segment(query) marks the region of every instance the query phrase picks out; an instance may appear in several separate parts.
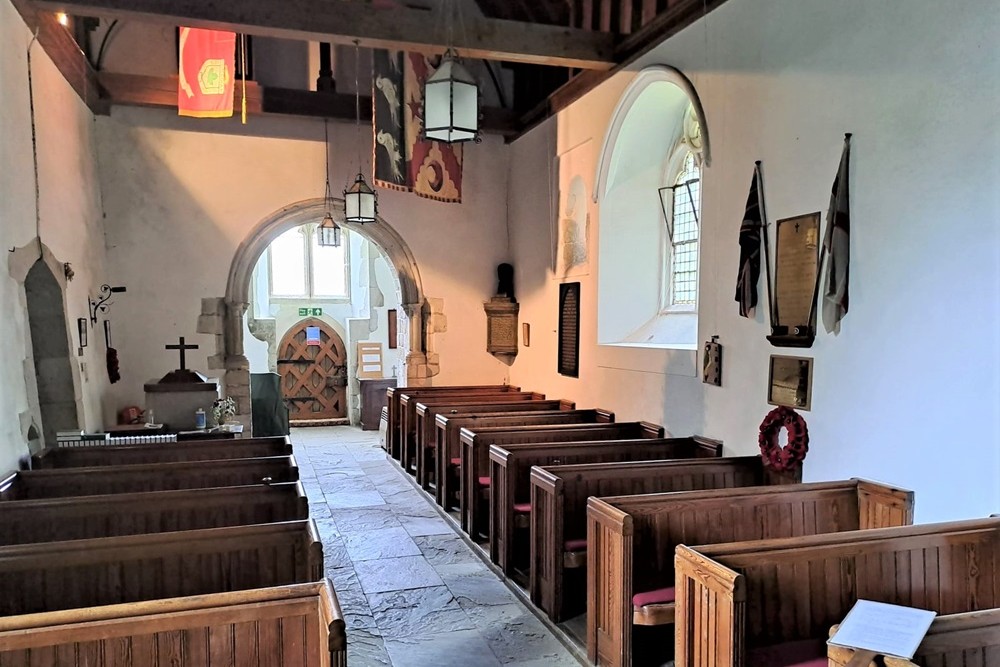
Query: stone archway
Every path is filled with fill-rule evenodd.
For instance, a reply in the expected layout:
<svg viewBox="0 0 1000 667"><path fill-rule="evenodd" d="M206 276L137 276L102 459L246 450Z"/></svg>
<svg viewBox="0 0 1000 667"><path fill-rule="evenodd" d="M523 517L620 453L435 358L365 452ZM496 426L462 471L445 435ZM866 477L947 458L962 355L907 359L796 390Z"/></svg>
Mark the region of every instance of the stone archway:
<svg viewBox="0 0 1000 667"><path fill-rule="evenodd" d="M249 292L252 275L258 260L271 242L289 229L322 219L327 211L327 203L322 197L298 202L278 210L257 224L237 249L230 268L225 297L204 300L198 326L199 333L216 334L216 356L209 358L209 369L225 370L224 382L226 395L234 398L238 405L239 419L248 426L250 422L249 380L249 363L245 355L243 318L249 306ZM412 253L400 234L381 217L376 224L362 225L351 224L344 221L344 200L335 199L332 214L338 224L377 245L388 258L400 287L401 307L406 318L409 349L405 361L405 385L416 386L430 384L430 379L439 373L439 360L429 343L437 322L444 322L440 300L425 298L419 270Z"/></svg>

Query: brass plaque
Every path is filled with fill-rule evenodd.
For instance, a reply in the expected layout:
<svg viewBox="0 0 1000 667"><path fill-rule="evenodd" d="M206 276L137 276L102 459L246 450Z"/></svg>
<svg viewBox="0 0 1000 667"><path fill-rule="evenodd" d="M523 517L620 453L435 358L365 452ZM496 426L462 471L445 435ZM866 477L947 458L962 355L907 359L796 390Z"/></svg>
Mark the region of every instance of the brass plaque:
<svg viewBox="0 0 1000 667"><path fill-rule="evenodd" d="M808 411L811 407L812 364L812 358L772 355L770 359L770 366L768 396L768 403L774 405L780 405Z"/></svg>

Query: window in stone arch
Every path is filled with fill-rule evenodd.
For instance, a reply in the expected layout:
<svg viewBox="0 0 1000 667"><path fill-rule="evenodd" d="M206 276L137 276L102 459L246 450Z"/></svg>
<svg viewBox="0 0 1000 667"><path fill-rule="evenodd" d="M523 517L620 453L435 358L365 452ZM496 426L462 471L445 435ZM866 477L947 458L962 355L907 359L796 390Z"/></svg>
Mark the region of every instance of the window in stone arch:
<svg viewBox="0 0 1000 667"><path fill-rule="evenodd" d="M668 240L670 247L668 266L666 306L696 306L697 302L700 213L700 170L694 153L688 150L682 163L682 167L671 188L671 209L667 220Z"/></svg>
<svg viewBox="0 0 1000 667"><path fill-rule="evenodd" d="M277 298L320 299L345 299L349 297L348 278L348 249L350 245L348 234L344 232L342 245L336 248L319 246L315 231L316 225L304 225L285 232L272 241L268 249L268 254L271 296Z"/></svg>

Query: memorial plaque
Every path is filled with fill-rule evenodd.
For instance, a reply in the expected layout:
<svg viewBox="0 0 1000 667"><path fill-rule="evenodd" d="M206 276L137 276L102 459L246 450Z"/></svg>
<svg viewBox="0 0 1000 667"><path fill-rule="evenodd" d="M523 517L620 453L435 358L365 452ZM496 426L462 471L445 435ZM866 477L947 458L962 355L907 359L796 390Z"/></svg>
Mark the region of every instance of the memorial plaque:
<svg viewBox="0 0 1000 667"><path fill-rule="evenodd" d="M563 375L574 377L579 377L579 334L580 312L580 282L560 284L558 332L559 341L558 354L558 372Z"/></svg>
<svg viewBox="0 0 1000 667"><path fill-rule="evenodd" d="M810 347L814 339L815 304L819 268L820 212L779 220L777 224L777 242L775 266L775 302L771 341L774 345L800 347Z"/></svg>

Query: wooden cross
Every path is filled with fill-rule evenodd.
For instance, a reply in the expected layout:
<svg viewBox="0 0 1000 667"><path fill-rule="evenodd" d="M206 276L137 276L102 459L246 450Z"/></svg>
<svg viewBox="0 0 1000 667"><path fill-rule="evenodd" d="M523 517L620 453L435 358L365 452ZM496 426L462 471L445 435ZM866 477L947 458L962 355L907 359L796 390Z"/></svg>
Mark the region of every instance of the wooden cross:
<svg viewBox="0 0 1000 667"><path fill-rule="evenodd" d="M186 350L200 349L198 345L185 345L185 337L179 337L179 344L173 345L166 345L164 349L171 350L179 350L180 356L180 370L186 370Z"/></svg>

